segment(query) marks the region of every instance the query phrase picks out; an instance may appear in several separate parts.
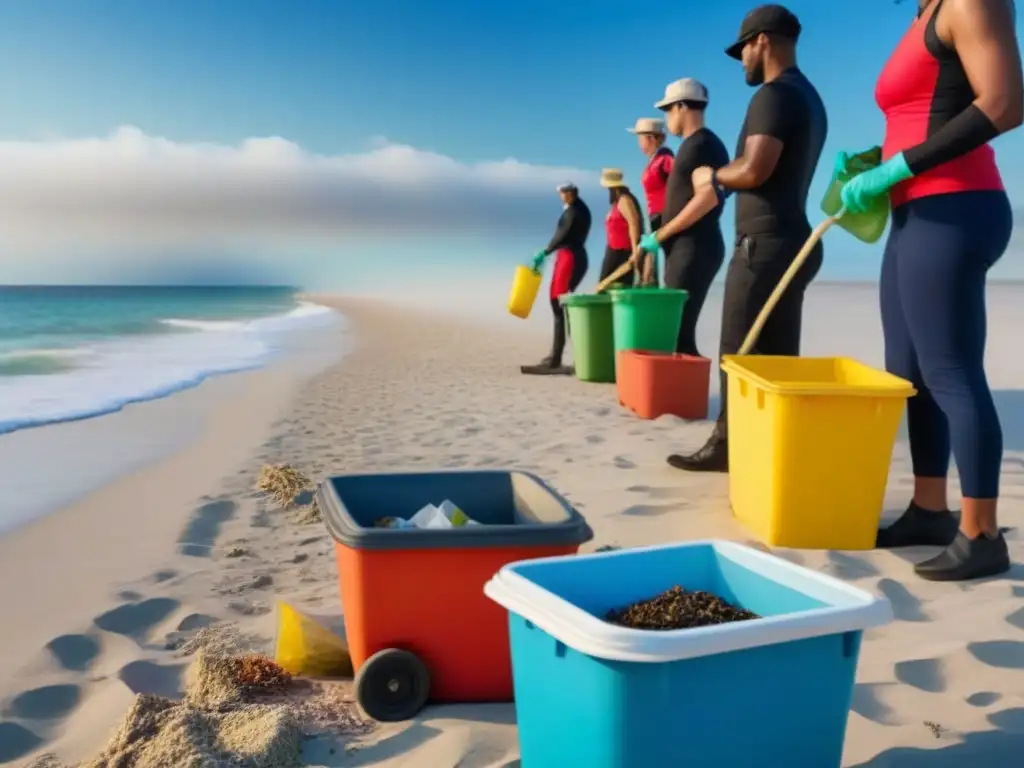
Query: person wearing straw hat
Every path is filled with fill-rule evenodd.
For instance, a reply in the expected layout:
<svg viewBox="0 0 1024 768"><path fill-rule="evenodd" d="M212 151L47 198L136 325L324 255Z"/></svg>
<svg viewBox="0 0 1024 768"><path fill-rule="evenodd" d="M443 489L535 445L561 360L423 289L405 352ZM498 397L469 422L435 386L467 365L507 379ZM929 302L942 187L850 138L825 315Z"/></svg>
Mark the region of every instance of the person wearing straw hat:
<svg viewBox="0 0 1024 768"><path fill-rule="evenodd" d="M694 192L710 187L721 200L736 191L736 245L725 276L719 356L737 354L761 309L812 232L806 209L809 189L825 143L828 126L826 110L818 91L796 65L796 44L802 28L796 16L781 5L766 5L753 9L742 21L737 39L725 52L742 63L747 84L758 89L750 101L733 161L717 170L712 167L697 168L693 175ZM804 293L823 263L823 247L818 243L768 318L753 349L752 354L799 356ZM691 455L668 456L669 465L686 471L728 472L726 377L721 373L720 413L712 434L703 447Z"/></svg>
<svg viewBox="0 0 1024 768"><path fill-rule="evenodd" d="M707 89L695 79L685 78L667 85L664 98L654 106L665 113L669 130L683 140L677 152L668 181L662 224L641 240L641 250L655 254L660 245L665 252L664 281L666 286L687 291L676 347L678 353L699 356L696 341L696 326L710 287L725 258L725 245L720 226L722 205L714 191L709 188L694 190L692 175L697 168L707 166L718 168L728 164L729 155L725 145L705 124L705 112L708 102Z"/></svg>
<svg viewBox="0 0 1024 768"><path fill-rule="evenodd" d="M605 219L606 235L606 249L599 276L602 281L632 259L633 254L643 232L643 222L639 203L625 183L622 169L606 168L602 170L600 182L603 187L609 190L609 199L610 207ZM634 273L630 271L617 280L628 287L634 285Z"/></svg>
<svg viewBox="0 0 1024 768"><path fill-rule="evenodd" d="M644 190L651 230L655 231L661 226L667 183L672 170L674 157L671 149L665 145L666 134L664 121L658 118L638 118L633 127L626 130L637 136L638 144L641 150L649 159L641 177L641 182ZM652 254L646 254L643 262L637 265L645 283L656 282L656 260Z"/></svg>
<svg viewBox="0 0 1024 768"><path fill-rule="evenodd" d="M552 253L556 254L549 290L549 298L554 320L552 348L550 354L538 364L521 366L521 373L531 375L572 374L572 369L562 365L566 336L566 326L564 312L559 300L562 295L574 292L582 281L588 269L588 257L585 246L591 227L591 211L579 195L578 187L573 182L566 182L556 187L563 204L563 210L559 218L555 233L546 248L537 253L533 261L533 269L538 272Z"/></svg>

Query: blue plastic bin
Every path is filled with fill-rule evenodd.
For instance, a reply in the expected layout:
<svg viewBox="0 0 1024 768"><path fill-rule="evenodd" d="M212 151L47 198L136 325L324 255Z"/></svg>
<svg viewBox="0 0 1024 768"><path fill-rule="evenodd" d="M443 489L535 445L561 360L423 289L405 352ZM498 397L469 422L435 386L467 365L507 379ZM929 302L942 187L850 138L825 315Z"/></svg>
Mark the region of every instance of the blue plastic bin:
<svg viewBox="0 0 1024 768"><path fill-rule="evenodd" d="M506 565L485 585L485 593L508 610L516 710L522 762L525 768L562 768L576 765L591 768L829 768L840 764L863 629L888 623L892 617L889 603L835 579L762 552L728 542L711 541L668 545L580 556L548 558ZM716 626L670 631L634 630L604 622L607 611L655 596L674 586L710 592L756 613L763 618Z"/></svg>

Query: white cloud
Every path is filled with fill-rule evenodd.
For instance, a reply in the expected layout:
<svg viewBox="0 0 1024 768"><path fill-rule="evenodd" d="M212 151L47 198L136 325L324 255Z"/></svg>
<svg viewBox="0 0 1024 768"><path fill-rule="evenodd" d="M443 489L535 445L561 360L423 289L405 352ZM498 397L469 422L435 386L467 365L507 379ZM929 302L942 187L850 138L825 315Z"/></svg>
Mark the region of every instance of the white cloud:
<svg viewBox="0 0 1024 768"><path fill-rule="evenodd" d="M36 141L0 141L0 242L7 247L87 248L111 245L149 246L216 245L294 238L411 232L513 231L540 225L545 235L557 211L554 187L566 178L588 186L596 180L592 173L575 169L528 165L512 159L471 164L375 137L366 153L334 156L315 155L280 137L250 138L235 146L200 143L186 144L147 135L135 127L122 127L106 137Z"/></svg>

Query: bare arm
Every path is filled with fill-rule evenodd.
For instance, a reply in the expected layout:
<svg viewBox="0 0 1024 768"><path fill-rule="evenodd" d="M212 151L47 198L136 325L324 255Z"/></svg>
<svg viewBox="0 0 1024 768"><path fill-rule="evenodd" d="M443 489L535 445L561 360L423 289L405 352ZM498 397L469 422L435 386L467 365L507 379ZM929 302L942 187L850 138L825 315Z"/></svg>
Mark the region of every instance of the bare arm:
<svg viewBox="0 0 1024 768"><path fill-rule="evenodd" d="M641 235L641 220L639 211L632 198L626 195L622 195L619 199L617 204L620 212L626 220L628 225L631 245L634 249L638 246Z"/></svg>
<svg viewBox="0 0 1024 768"><path fill-rule="evenodd" d="M718 204L717 195L710 185L699 186L695 179L694 184L695 191L693 196L678 214L656 231L656 237L659 242L663 242L691 227L713 210Z"/></svg>
<svg viewBox="0 0 1024 768"><path fill-rule="evenodd" d="M944 11L938 22L945 21L951 43L959 56L976 97L974 105L984 113L1001 133L1017 128L1024 122L1024 88L1020 50L1015 31L1015 13L1011 0L947 0L943 7Z"/></svg>
<svg viewBox="0 0 1024 768"><path fill-rule="evenodd" d="M717 171L716 178L721 185L731 190L745 190L754 189L765 183L774 172L784 147L783 141L768 135L761 134L749 136L745 141L743 154Z"/></svg>

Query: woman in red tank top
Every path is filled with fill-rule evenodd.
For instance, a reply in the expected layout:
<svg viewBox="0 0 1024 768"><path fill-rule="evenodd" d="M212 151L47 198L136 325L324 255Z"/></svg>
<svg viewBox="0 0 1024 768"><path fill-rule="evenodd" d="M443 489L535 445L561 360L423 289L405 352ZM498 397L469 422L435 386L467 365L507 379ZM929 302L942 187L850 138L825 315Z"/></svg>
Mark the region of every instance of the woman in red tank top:
<svg viewBox="0 0 1024 768"><path fill-rule="evenodd" d="M665 202L667 182L673 166L674 156L671 149L664 145L666 134L664 121L657 118L640 118L629 131L637 136L639 147L649 159L641 177L647 203L647 210L652 232L657 231L662 225L662 214ZM645 263L639 266L643 274L653 278L654 258L652 254L644 254Z"/></svg>
<svg viewBox="0 0 1024 768"><path fill-rule="evenodd" d="M605 219L606 233L606 250L599 277L602 281L630 260L643 232L642 218L638 202L624 182L623 173L620 169L603 169L601 177L601 185L609 190L609 199L610 207ZM629 271L617 281L630 286L634 283L634 271Z"/></svg>
<svg viewBox="0 0 1024 768"><path fill-rule="evenodd" d="M849 213L863 211L878 195L889 194L893 219L883 259L880 292L887 370L913 382L918 394L907 403L908 432L915 480L913 499L905 513L877 535L879 548L927 545L945 547L938 555L915 566L919 576L933 580L964 580L994 575L1010 569L1008 549L998 526L996 512L1002 454L1002 431L983 367L986 331L985 285L988 270L1006 250L1012 229L1012 214L989 140L1019 126L1024 118L1024 91L1012 0L920 0L918 16L885 65L876 85L876 101L887 118L882 165L853 178L842 190L843 205ZM948 508L946 489L951 452L958 466L963 502L959 520ZM836 165L842 168L848 155L841 152Z"/></svg>

